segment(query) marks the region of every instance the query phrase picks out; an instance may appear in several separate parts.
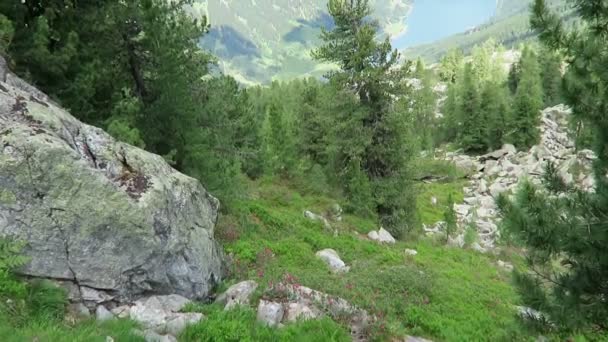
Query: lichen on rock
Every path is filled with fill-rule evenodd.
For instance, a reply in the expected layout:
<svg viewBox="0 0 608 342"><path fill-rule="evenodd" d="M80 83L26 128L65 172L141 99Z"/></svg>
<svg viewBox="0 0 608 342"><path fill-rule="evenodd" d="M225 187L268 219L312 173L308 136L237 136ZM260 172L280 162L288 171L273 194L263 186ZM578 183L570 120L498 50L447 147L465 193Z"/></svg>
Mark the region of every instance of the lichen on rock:
<svg viewBox="0 0 608 342"><path fill-rule="evenodd" d="M54 103L45 95L4 69L5 81L0 81L0 236L27 241L24 253L32 260L19 271L24 275L70 282L78 288L89 288L105 292L116 301L127 301L143 295L158 294L179 294L189 298L204 298L222 277L222 251L214 239L214 229L220 203L196 180L177 172L160 157L116 140L102 130L82 123Z"/></svg>

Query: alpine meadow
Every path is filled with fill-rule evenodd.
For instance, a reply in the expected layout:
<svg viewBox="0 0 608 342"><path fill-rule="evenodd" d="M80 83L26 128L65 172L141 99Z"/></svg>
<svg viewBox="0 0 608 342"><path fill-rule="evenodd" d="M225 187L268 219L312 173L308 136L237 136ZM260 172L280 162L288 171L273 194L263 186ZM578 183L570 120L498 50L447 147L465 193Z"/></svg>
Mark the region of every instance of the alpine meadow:
<svg viewBox="0 0 608 342"><path fill-rule="evenodd" d="M0 341L15 342L132 342L383 341L391 342L474 341L608 341L608 0L470 0L448 4L441 0L95 0L0 0Z"/></svg>

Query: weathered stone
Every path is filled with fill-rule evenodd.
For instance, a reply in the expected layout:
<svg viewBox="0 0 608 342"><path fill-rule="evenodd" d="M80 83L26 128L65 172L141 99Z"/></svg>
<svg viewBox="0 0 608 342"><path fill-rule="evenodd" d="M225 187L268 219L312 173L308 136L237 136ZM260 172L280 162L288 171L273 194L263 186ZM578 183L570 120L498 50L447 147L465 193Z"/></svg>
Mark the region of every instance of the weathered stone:
<svg viewBox="0 0 608 342"><path fill-rule="evenodd" d="M115 308L111 310L111 313L118 318L126 318L130 316L130 311L131 307L127 305L123 305Z"/></svg>
<svg viewBox="0 0 608 342"><path fill-rule="evenodd" d="M81 286L80 289L81 299L87 302L92 302L97 304L110 301L114 299L114 296L112 296L103 291L100 291L89 287Z"/></svg>
<svg viewBox="0 0 608 342"><path fill-rule="evenodd" d="M166 332L171 335L177 336L189 325L193 325L199 322L203 319L203 315L200 313L181 313L177 314L169 315L166 320Z"/></svg>
<svg viewBox="0 0 608 342"><path fill-rule="evenodd" d="M334 273L347 273L350 269L341 259L337 252L332 249L325 249L316 253L316 256L326 263L330 269Z"/></svg>
<svg viewBox="0 0 608 342"><path fill-rule="evenodd" d="M283 306L279 303L261 300L258 307L257 314L257 318L258 322L271 327L274 327L279 325L283 318L284 312Z"/></svg>
<svg viewBox="0 0 608 342"><path fill-rule="evenodd" d="M288 322L294 322L298 320L303 320L316 319L322 315L321 311L313 306L312 307L302 303L297 302L293 303L289 303L286 308L284 320Z"/></svg>
<svg viewBox="0 0 608 342"><path fill-rule="evenodd" d="M232 286L217 298L215 302L224 305L225 309L228 310L240 305L249 305L251 297L259 285L254 281L247 281L241 282Z"/></svg>
<svg viewBox="0 0 608 342"><path fill-rule="evenodd" d="M129 317L139 323L148 330L161 334L169 333L177 336L185 326L189 324L193 324L199 321L203 318L202 314L196 313L183 313L177 312L184 308L190 301L183 297L176 295L171 295L167 296L154 296L136 301L134 306L130 308Z"/></svg>
<svg viewBox="0 0 608 342"><path fill-rule="evenodd" d="M372 231L368 233L368 237L372 240L382 243L394 244L396 241L392 235L387 231L383 228L379 228L381 229L378 231Z"/></svg>
<svg viewBox="0 0 608 342"><path fill-rule="evenodd" d="M504 149L500 149L482 156L479 158L481 162L483 162L489 160L498 160L500 159L509 153L509 151Z"/></svg>
<svg viewBox="0 0 608 342"><path fill-rule="evenodd" d="M326 229L331 229L332 227L328 220L324 217L320 215L318 215L310 211L305 211L304 214L305 217L313 221L318 221L322 223Z"/></svg>
<svg viewBox="0 0 608 342"><path fill-rule="evenodd" d="M415 250L409 249L407 249L404 251L405 255L410 256L415 256L419 253Z"/></svg>
<svg viewBox="0 0 608 342"><path fill-rule="evenodd" d="M517 150L515 146L511 144L504 144L501 149L502 150L507 152L507 154L515 155L517 152Z"/></svg>
<svg viewBox="0 0 608 342"><path fill-rule="evenodd" d="M498 182L496 182L490 186L489 190L492 196L492 197L497 198L499 197L499 195L507 190L505 186L502 184Z"/></svg>
<svg viewBox="0 0 608 342"><path fill-rule="evenodd" d="M101 321L106 321L115 318L113 314L104 306L103 305L99 305L96 309L95 313L96 315L96 320Z"/></svg>
<svg viewBox="0 0 608 342"><path fill-rule="evenodd" d="M67 310L68 315L72 317L72 318L76 320L87 319L91 317L91 313L90 311L84 304L80 303L72 303L68 305Z"/></svg>
<svg viewBox="0 0 608 342"><path fill-rule="evenodd" d="M513 271L514 268L512 264L507 262L501 261L503 260L498 260L497 263L497 265L505 270L510 272Z"/></svg>
<svg viewBox="0 0 608 342"><path fill-rule="evenodd" d="M213 238L219 203L194 179L179 173L168 165L163 158L117 141L100 129L83 124L49 100L46 96L8 72L5 83L1 79L0 104L0 169L0 186L5 200L0 200L0 236L27 241L27 247L22 251L31 261L19 270L22 275L52 279L71 280L84 288L99 290L119 301L128 301L143 294L156 293L176 293L192 298L204 298L222 276L221 250Z"/></svg>

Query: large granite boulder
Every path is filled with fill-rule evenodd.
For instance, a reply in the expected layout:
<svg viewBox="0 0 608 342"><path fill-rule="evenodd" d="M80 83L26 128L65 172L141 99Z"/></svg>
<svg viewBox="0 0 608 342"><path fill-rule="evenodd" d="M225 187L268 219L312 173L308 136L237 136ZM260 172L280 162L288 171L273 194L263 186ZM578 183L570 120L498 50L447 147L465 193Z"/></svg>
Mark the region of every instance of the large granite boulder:
<svg viewBox="0 0 608 342"><path fill-rule="evenodd" d="M81 123L39 91L7 71L3 60L0 64L0 236L27 242L24 252L31 261L19 271L24 275L57 280L72 287L72 296L94 293L105 301L127 301L149 294L179 294L189 298L204 298L222 277L222 251L214 239L214 228L220 203L204 189L198 181L174 170L161 157L115 140L101 129Z"/></svg>

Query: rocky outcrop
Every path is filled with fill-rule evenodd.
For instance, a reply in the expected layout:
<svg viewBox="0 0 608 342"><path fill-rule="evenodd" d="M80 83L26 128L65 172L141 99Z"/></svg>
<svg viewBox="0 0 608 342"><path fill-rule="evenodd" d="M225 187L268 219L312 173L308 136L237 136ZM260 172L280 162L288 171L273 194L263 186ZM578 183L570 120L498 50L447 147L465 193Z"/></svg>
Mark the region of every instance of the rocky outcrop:
<svg viewBox="0 0 608 342"><path fill-rule="evenodd" d="M347 323L349 327L353 341L367 341L367 336L372 319L367 312L352 305L344 299L326 294L301 285L279 283L270 288L265 295L265 299L261 300L258 306L257 317L260 322L269 326L279 326L301 320L316 319L324 316L328 316L336 320Z"/></svg>
<svg viewBox="0 0 608 342"><path fill-rule="evenodd" d="M592 162L597 158L591 150L576 151L574 141L568 136L568 119L572 112L566 107L562 105L546 109L542 112L541 142L527 151L518 151L511 145L505 145L501 149L479 157L474 157L457 153L447 153L446 158L460 168L469 173L470 182L464 190L465 194L464 203L454 205L461 233L468 227L476 227L479 241L471 247L483 253L492 250L499 235L498 226L499 221L496 200L501 193L512 193L522 180L527 180L535 184L541 184L546 165L550 162L556 166L558 173L565 183L585 191L594 191L595 181L592 170ZM443 231L444 223L440 222L434 227L426 227L427 234L432 235ZM451 239L451 244L462 247L464 243L463 233Z"/></svg>
<svg viewBox="0 0 608 342"><path fill-rule="evenodd" d="M203 298L222 277L222 253L214 238L214 228L220 203L204 189L199 182L172 169L163 158L117 141L100 129L81 123L43 94L4 69L0 63L0 187L0 237L22 240L28 243L23 252L31 259L20 271L23 275L56 280L68 287L72 301L82 300L93 305L110 302L127 302L145 295L158 294L179 294L189 298Z"/></svg>

